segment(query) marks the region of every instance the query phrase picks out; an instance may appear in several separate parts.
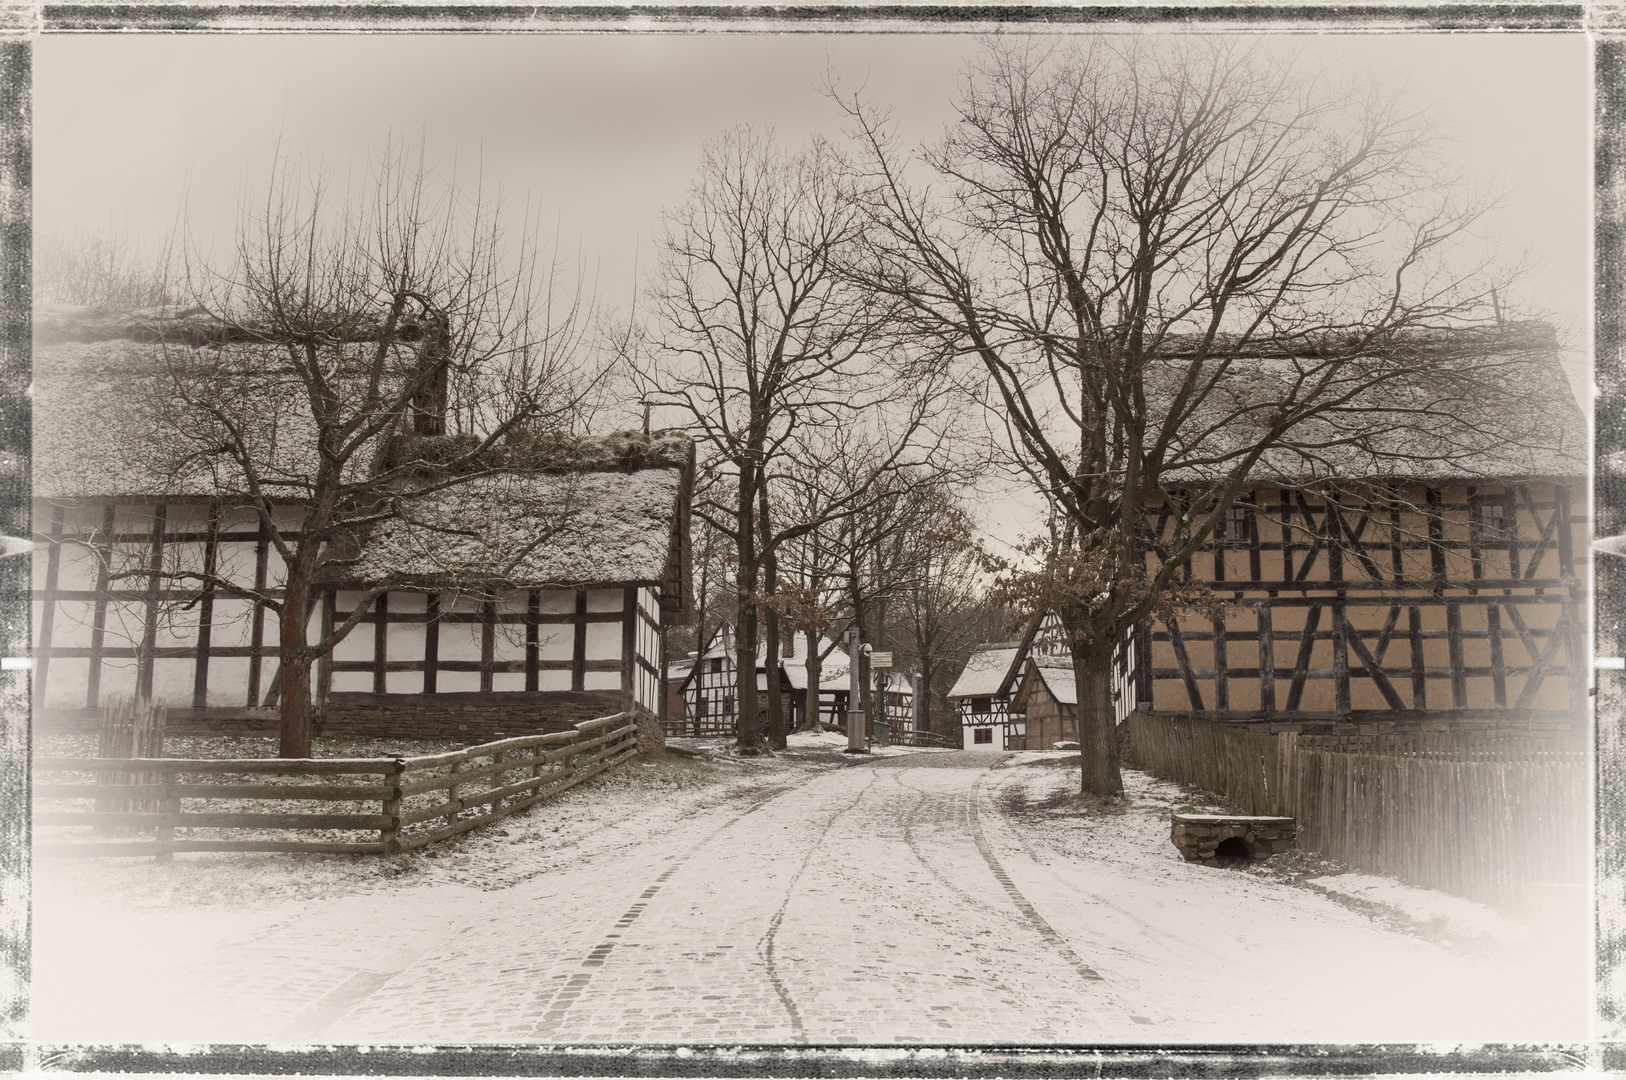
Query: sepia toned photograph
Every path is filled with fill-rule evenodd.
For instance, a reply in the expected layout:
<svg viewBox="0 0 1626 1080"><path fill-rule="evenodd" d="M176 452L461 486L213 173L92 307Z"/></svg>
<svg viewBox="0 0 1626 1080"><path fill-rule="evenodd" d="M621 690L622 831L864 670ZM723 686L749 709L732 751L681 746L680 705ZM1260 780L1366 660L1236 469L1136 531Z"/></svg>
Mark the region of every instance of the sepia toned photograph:
<svg viewBox="0 0 1626 1080"><path fill-rule="evenodd" d="M1626 517L1593 510L1593 45L1584 33L1187 33L1105 27L970 33L922 22L900 32L45 35L32 41L32 493L6 561L32 565L28 684L31 840L27 1039L68 1061L77 1048L144 1047L208 1057L318 1047L504 1047L678 1053L826 1051L1305 1046L1581 1047L1621 1032L1620 882L1594 875L1594 675L1621 647L1592 609L1593 538L1626 531Z"/></svg>

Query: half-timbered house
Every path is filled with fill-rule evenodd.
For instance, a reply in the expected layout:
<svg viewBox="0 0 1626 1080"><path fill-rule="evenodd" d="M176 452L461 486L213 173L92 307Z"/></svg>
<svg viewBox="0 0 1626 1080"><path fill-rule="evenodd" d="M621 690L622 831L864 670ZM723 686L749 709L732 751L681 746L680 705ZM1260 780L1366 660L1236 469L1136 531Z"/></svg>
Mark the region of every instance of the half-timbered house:
<svg viewBox="0 0 1626 1080"><path fill-rule="evenodd" d="M1017 748L1022 733L1011 728L1020 725L1011 718L1009 695L1000 691L1022 651L1017 647L996 647L982 648L972 653L960 675L946 696L960 718L962 749L999 751Z"/></svg>
<svg viewBox="0 0 1626 1080"><path fill-rule="evenodd" d="M402 503L410 508L348 535L346 557L324 576L311 631L330 629L364 603L357 626L317 663L318 734L480 737L542 730L622 709L662 712L662 628L689 618L688 513L693 480L693 444L682 436L625 434L509 447L503 465ZM212 347L166 336L175 322L138 314L55 312L39 320L35 354L35 563L34 632L36 717L46 725L87 722L111 694L167 698L172 730L274 731L278 632L275 610L233 592L230 583L275 601L285 574L269 529L292 541L305 511L295 500L276 503L269 524L251 506L225 498L209 467L165 456L168 444L140 403L162 393L161 349ZM289 475L309 467L307 432L273 400L266 405L267 464ZM268 346L236 342L248 367Z"/></svg>
<svg viewBox="0 0 1626 1080"><path fill-rule="evenodd" d="M1404 416L1388 417L1382 397L1371 402L1370 431L1355 447L1332 437L1311 463L1304 455L1268 454L1255 471L1256 480L1226 516L1213 540L1184 570L1208 583L1223 606L1218 616L1150 620L1133 638L1132 689L1141 710L1227 720L1569 729L1583 716L1587 690L1585 529L1586 423L1555 354L1551 349L1498 368L1507 384L1482 399L1445 397L1419 422L1414 385L1391 392L1412 392ZM1149 561L1161 566L1161 544L1171 536L1169 503L1148 507ZM1203 480L1196 472L1169 485L1169 500L1184 498L1179 482Z"/></svg>

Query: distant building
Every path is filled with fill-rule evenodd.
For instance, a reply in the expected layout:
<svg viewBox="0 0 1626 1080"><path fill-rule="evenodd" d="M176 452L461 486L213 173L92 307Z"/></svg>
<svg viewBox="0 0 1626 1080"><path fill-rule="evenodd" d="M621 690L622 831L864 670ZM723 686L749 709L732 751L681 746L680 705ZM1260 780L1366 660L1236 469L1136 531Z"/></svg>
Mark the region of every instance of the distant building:
<svg viewBox="0 0 1626 1080"><path fill-rule="evenodd" d="M715 630L705 650L694 660L678 686L684 705L682 714L670 714L665 724L669 735L726 736L735 734L738 690L737 663L731 628L724 624ZM785 701L787 729L801 726L814 699L820 723L845 731L850 681L848 656L843 649L821 636L816 642L824 657L820 673L820 687L815 699L808 694L806 661L809 637L806 633L793 635L785 643L791 651L780 656L774 668ZM907 679L895 674L885 696L885 718L897 731L908 726L913 713L912 688ZM769 678L766 658L758 657L757 686L764 709Z"/></svg>

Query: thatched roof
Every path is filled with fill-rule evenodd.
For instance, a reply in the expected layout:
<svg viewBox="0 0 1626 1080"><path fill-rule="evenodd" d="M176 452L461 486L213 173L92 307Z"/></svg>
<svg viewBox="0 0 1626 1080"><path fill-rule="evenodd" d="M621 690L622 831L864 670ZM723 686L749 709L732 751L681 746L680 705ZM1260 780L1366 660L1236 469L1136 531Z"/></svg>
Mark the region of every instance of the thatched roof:
<svg viewBox="0 0 1626 1080"><path fill-rule="evenodd" d="M404 587L496 588L501 587L648 585L661 587L668 612L682 609L687 588L688 501L693 480L694 444L684 435L619 433L603 437L546 436L518 430L471 463L472 437L415 435L399 424L379 456L366 449L354 456L348 480L365 481L375 459L400 472L387 491L394 515L350 534L324 576L332 583L400 582ZM286 346L260 339L251 328L225 327L195 312L47 308L36 314L34 472L36 497L51 499L242 500L246 486L240 465L221 450L220 420L175 391L203 383L208 402L230 410L261 476L273 482L272 494L295 504L308 489L317 464L317 436L304 391L287 366ZM364 328L348 327L344 347L364 348ZM404 346L400 364L418 362Z"/></svg>
<svg viewBox="0 0 1626 1080"><path fill-rule="evenodd" d="M675 551L674 525L681 508L685 475L680 468L660 467L627 472L501 473L471 478L439 491L401 502L397 514L368 528L353 553L331 577L334 581L379 582L391 578L406 587L470 589L641 585L660 586L666 580Z"/></svg>
<svg viewBox="0 0 1626 1080"><path fill-rule="evenodd" d="M1290 437L1291 447L1267 451L1252 471L1258 480L1297 483L1325 480L1407 479L1430 482L1574 478L1587 475L1586 422L1561 365L1551 330L1540 325L1515 327L1501 334L1479 333L1439 334L1413 344L1416 357L1352 360L1338 377L1332 394L1355 390L1339 408L1297 426ZM1163 474L1169 484L1205 483L1223 478L1235 464L1227 455L1258 441L1277 401L1319 361L1313 355L1238 358L1192 422L1179 433L1171 460L1187 462ZM1148 396L1153 403L1172 400L1184 366L1174 362L1149 379Z"/></svg>

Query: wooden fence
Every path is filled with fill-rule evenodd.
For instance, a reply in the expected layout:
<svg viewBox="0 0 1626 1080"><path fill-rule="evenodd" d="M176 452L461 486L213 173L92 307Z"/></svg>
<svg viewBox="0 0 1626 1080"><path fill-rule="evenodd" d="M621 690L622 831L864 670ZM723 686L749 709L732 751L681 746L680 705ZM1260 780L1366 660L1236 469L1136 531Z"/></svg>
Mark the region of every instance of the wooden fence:
<svg viewBox="0 0 1626 1080"><path fill-rule="evenodd" d="M936 733L917 729L900 729L892 731L890 740L893 745L953 749L959 747L947 737Z"/></svg>
<svg viewBox="0 0 1626 1080"><path fill-rule="evenodd" d="M313 759L36 758L33 775L35 851L38 855L152 856L165 861L175 852L246 851L377 854L421 848L504 817L557 794L637 754L635 716L630 712L580 723L571 731L515 737L441 754L409 758ZM112 812L99 809L114 798L141 809ZM131 839L107 841L108 833L133 835Z"/></svg>
<svg viewBox="0 0 1626 1080"><path fill-rule="evenodd" d="M1285 814L1299 820L1299 846L1352 866L1491 903L1515 904L1528 884L1586 882L1590 827L1587 754L1575 745L1543 739L1412 731L1372 736L1256 734L1238 725L1139 714L1130 717L1133 760L1143 770L1220 794L1245 814Z"/></svg>

